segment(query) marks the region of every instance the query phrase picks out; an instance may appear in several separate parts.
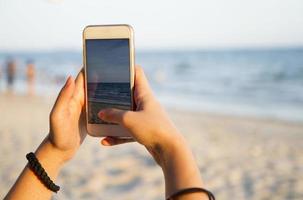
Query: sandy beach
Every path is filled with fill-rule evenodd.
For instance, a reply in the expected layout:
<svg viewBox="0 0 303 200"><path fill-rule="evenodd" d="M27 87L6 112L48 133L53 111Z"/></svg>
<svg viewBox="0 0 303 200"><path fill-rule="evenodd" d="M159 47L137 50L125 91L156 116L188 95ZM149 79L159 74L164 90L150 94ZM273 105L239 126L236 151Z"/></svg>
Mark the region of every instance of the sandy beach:
<svg viewBox="0 0 303 200"><path fill-rule="evenodd" d="M294 199L298 200L303 198L303 123L288 122L271 119L261 119L250 117L244 117L185 111L181 110L169 109L169 114L184 135L193 151L197 161L207 188L213 191L216 197L221 200L238 199L258 200L267 199ZM164 199L164 182L161 170L143 147L135 143L114 147L101 147L99 138L87 137L76 157L64 167L57 181L62 189L58 194L54 195L52 199L120 199L124 200L137 199L144 199L149 200ZM0 111L1 115L0 126L0 200L6 194L26 163L25 154L36 149L39 144L48 132L48 116L55 98L0 95Z"/></svg>

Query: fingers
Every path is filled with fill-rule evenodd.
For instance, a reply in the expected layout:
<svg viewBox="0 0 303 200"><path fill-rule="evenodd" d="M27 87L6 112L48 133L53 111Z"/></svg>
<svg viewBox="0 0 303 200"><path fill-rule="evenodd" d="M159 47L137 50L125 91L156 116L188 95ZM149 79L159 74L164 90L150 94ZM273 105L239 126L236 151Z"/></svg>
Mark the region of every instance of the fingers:
<svg viewBox="0 0 303 200"><path fill-rule="evenodd" d="M105 146L112 146L122 144L133 142L134 142L136 141L132 138L124 138L110 137L108 136L101 140L101 144Z"/></svg>
<svg viewBox="0 0 303 200"><path fill-rule="evenodd" d="M150 87L147 79L142 68L138 66L136 66L135 80L134 93L134 98L136 106L136 108L140 110L145 104L146 106L147 102L150 102L150 100L154 99L152 91Z"/></svg>
<svg viewBox="0 0 303 200"><path fill-rule="evenodd" d="M80 106L82 107L84 104L85 99L84 88L84 80L83 67L80 72L79 72L75 81L75 88L74 92L73 97L78 103L79 101Z"/></svg>
<svg viewBox="0 0 303 200"><path fill-rule="evenodd" d="M137 66L135 68L135 88L136 90L140 90L140 92L148 91L151 92L151 91L148 81L142 68L143 67Z"/></svg>
<svg viewBox="0 0 303 200"><path fill-rule="evenodd" d="M99 118L107 122L116 123L120 124L126 127L130 127L135 119L134 119L135 117L134 112L125 110L116 109L112 108L108 108L108 109L101 110L98 114Z"/></svg>
<svg viewBox="0 0 303 200"><path fill-rule="evenodd" d="M75 84L74 79L70 76L69 76L65 84L61 90L59 94L55 103L55 107L66 105L66 104L72 97L74 92Z"/></svg>

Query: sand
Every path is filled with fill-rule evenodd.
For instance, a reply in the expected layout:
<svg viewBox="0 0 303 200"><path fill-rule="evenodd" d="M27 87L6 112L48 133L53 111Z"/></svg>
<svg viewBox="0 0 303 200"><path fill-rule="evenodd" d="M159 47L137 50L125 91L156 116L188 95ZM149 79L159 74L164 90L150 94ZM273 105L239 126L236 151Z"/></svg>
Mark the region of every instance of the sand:
<svg viewBox="0 0 303 200"><path fill-rule="evenodd" d="M298 123L268 119L264 119L249 117L241 117L170 109L169 113L186 138L193 151L207 187L214 192L217 198L221 200L240 199L303 199L303 123ZM114 147L101 147L97 138L87 137L84 143L74 159L64 167L57 181L62 189L58 194L54 195L53 199L142 199L150 200L155 199L164 199L164 183L161 170L143 147L135 143ZM25 154L35 149L48 132L48 117L54 98L48 98L6 95L1 94L0 99L0 153L0 198L2 199L16 179L26 163Z"/></svg>

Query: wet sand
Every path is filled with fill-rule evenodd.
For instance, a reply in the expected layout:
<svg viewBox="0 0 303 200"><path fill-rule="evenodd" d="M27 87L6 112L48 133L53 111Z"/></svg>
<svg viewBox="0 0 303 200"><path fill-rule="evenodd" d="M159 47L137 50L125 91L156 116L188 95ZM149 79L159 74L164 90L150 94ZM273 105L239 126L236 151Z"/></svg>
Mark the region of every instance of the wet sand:
<svg viewBox="0 0 303 200"><path fill-rule="evenodd" d="M268 119L261 119L249 117L240 117L169 109L169 113L174 121L186 138L195 155L207 188L213 191L218 199L250 199L254 200L267 199L303 199L303 123L298 123ZM58 194L54 195L53 199L144 199L149 200L164 199L164 184L162 172L145 149L136 143L113 147L103 147L99 144L100 140L92 137L87 137L84 143L74 159L65 166L56 182L63 188ZM0 100L0 111L1 115L0 122L0 198L3 198L19 174L26 163L25 154L36 149L39 144L48 132L48 115L55 98L35 98L23 96L1 95Z"/></svg>

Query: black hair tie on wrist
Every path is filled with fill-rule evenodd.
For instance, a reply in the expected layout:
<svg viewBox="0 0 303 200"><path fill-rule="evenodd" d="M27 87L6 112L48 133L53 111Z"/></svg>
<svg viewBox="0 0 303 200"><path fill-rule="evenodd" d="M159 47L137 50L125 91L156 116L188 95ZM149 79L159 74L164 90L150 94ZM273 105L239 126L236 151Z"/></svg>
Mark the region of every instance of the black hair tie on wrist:
<svg viewBox="0 0 303 200"><path fill-rule="evenodd" d="M191 193L200 192L207 194L207 195L209 199L210 200L215 200L215 196L212 194L213 193L203 188L193 187L191 188L189 188L183 189L173 194L168 198L166 199L169 200L170 200L180 195Z"/></svg>
<svg viewBox="0 0 303 200"><path fill-rule="evenodd" d="M33 152L31 152L27 154L26 157L29 163L29 167L45 186L50 190L54 192L58 192L60 189L60 187L53 182L47 174L44 169L41 165L40 163Z"/></svg>

